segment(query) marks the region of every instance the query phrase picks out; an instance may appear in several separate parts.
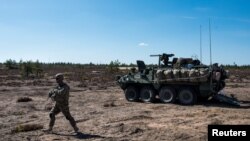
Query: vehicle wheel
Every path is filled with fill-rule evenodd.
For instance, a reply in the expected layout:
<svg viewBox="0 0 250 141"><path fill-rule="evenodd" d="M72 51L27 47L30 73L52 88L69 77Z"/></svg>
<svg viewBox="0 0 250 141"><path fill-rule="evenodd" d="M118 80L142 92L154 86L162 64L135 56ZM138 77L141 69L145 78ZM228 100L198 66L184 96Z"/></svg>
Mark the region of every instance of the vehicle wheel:
<svg viewBox="0 0 250 141"><path fill-rule="evenodd" d="M184 105L191 105L196 103L197 101L197 96L192 89L185 88L185 89L180 90L178 94L178 98L180 103Z"/></svg>
<svg viewBox="0 0 250 141"><path fill-rule="evenodd" d="M145 87L141 89L140 93L140 97L143 102L154 102L155 101L155 97L156 95L155 90L149 87Z"/></svg>
<svg viewBox="0 0 250 141"><path fill-rule="evenodd" d="M162 87L159 93L159 97L162 102L167 103L174 103L176 99L176 93L173 88L169 87Z"/></svg>
<svg viewBox="0 0 250 141"><path fill-rule="evenodd" d="M129 87L125 89L124 94L125 92L125 96L127 100L127 101L131 101L132 102L140 100L139 99L139 95L138 91L135 87L131 86L129 86Z"/></svg>

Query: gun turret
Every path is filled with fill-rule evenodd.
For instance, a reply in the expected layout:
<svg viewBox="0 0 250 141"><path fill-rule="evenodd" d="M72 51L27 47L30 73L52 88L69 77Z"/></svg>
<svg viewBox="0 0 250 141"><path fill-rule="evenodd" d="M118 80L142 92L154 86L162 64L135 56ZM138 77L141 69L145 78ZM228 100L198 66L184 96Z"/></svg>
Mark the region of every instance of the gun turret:
<svg viewBox="0 0 250 141"><path fill-rule="evenodd" d="M170 54L162 53L164 54L150 55L150 57L159 57L158 65L160 68L160 62L163 61L164 61L165 66L166 65L171 62L169 62L169 57L173 57L174 55L175 54Z"/></svg>

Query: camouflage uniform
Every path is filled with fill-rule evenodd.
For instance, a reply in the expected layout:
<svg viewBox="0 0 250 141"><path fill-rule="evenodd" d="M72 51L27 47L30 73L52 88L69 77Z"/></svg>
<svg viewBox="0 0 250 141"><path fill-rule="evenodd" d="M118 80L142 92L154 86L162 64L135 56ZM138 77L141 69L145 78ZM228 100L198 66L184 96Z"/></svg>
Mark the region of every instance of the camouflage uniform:
<svg viewBox="0 0 250 141"><path fill-rule="evenodd" d="M56 115L61 112L63 113L63 114L70 123L72 127L73 127L75 131L78 131L78 129L76 125L76 123L74 119L71 115L69 109L69 105L68 100L69 102L69 92L70 88L66 83L62 82L62 84L61 84L56 87L51 91L50 91L49 95L51 96L52 100L54 100L56 102L54 106L50 112L49 114L50 118L50 122L49 125L50 129L52 129L54 125L55 121L55 115Z"/></svg>

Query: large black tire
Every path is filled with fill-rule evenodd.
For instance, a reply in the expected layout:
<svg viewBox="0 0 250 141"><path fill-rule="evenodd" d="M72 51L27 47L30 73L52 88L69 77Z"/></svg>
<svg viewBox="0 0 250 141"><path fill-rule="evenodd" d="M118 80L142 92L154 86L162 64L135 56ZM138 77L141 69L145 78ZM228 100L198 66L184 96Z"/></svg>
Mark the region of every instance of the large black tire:
<svg viewBox="0 0 250 141"><path fill-rule="evenodd" d="M155 90L150 87L143 87L140 91L140 99L144 102L154 102L156 98L156 94Z"/></svg>
<svg viewBox="0 0 250 141"><path fill-rule="evenodd" d="M139 100L139 95L138 91L135 87L131 86L129 86L129 87L125 89L124 94L125 92L125 98L128 100L126 101L134 102Z"/></svg>
<svg viewBox="0 0 250 141"><path fill-rule="evenodd" d="M197 101L197 96L196 94L192 89L188 88L184 88L180 90L178 94L178 99L181 104L186 105L192 105L196 103Z"/></svg>
<svg viewBox="0 0 250 141"><path fill-rule="evenodd" d="M177 96L175 90L173 88L165 86L166 87L162 87L159 93L159 97L162 102L165 103L173 103L177 100L176 99Z"/></svg>

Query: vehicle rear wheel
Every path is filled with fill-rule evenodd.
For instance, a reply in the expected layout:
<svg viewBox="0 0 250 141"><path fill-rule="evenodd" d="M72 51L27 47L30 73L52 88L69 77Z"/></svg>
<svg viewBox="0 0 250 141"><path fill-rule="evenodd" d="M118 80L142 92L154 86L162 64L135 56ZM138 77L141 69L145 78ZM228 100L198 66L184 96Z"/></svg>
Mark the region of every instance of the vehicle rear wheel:
<svg viewBox="0 0 250 141"><path fill-rule="evenodd" d="M133 101L138 101L139 99L139 95L138 91L135 87L131 86L129 86L129 87L125 89L124 94L125 92L125 97L127 100L128 101L135 102Z"/></svg>
<svg viewBox="0 0 250 141"><path fill-rule="evenodd" d="M185 89L180 90L178 94L178 98L180 103L184 105L192 105L196 103L197 101L197 96L192 89L188 88L183 88Z"/></svg>
<svg viewBox="0 0 250 141"><path fill-rule="evenodd" d="M169 87L165 87L167 86L163 87L162 87L159 93L159 97L162 102L167 103L174 103L176 99L176 93L173 88Z"/></svg>
<svg viewBox="0 0 250 141"><path fill-rule="evenodd" d="M154 102L155 100L156 95L155 90L150 87L143 87L140 92L140 97L143 102Z"/></svg>

